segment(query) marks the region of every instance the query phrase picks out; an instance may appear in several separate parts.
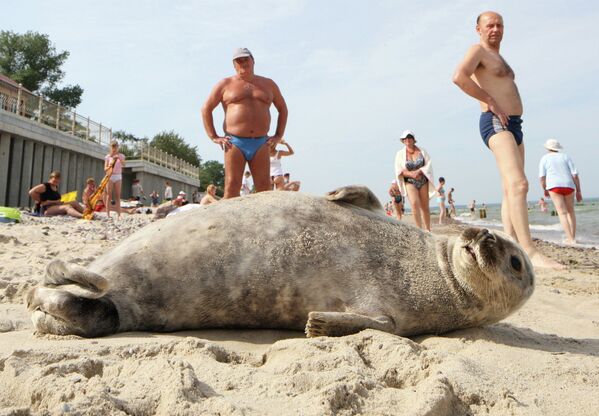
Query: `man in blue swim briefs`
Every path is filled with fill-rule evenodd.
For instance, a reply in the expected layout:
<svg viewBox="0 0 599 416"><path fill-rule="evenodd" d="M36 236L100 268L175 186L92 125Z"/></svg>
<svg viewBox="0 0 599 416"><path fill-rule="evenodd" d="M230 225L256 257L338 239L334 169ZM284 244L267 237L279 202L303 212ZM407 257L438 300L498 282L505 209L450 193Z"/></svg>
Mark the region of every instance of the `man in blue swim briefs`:
<svg viewBox="0 0 599 416"><path fill-rule="evenodd" d="M476 30L480 38L479 43L470 47L465 57L456 70L452 81L467 94L479 101L482 112L479 123L482 139L494 155L502 178L503 198L501 213L504 230L518 241L529 256L535 267L550 268L563 268L562 265L542 255L536 248L530 234L527 201L528 183L524 169L524 146L521 126L523 109L522 101L516 85L514 72L499 52L504 30L503 19L498 13L490 11L479 15L476 22Z"/></svg>
<svg viewBox="0 0 599 416"><path fill-rule="evenodd" d="M224 149L225 175L225 183L224 198L239 197L243 174L247 162L252 175L256 193L271 189L269 147L274 146L283 138L288 114L286 103L275 81L254 74L254 57L247 48L237 48L233 55L233 66L237 74L219 81L211 91L201 110L204 127L209 138ZM214 126L213 111L221 103L225 114L223 129L225 134L220 137ZM271 120L270 109L272 103L278 111L277 125L274 136L268 136Z"/></svg>

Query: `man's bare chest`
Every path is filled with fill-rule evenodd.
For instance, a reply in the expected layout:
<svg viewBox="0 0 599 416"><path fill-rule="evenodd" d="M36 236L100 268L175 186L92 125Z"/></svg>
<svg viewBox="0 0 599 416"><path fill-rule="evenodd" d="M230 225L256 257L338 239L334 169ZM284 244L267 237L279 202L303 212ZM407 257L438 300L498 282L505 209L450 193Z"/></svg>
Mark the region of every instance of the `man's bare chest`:
<svg viewBox="0 0 599 416"><path fill-rule="evenodd" d="M478 79L488 77L503 78L505 77L513 80L515 76L514 72L508 63L501 55L497 54L487 53L476 70L475 73Z"/></svg>
<svg viewBox="0 0 599 416"><path fill-rule="evenodd" d="M265 86L260 83L254 83L243 81L238 81L230 84L225 90L223 97L223 101L225 105L244 102L257 101L269 105L273 102L273 93Z"/></svg>

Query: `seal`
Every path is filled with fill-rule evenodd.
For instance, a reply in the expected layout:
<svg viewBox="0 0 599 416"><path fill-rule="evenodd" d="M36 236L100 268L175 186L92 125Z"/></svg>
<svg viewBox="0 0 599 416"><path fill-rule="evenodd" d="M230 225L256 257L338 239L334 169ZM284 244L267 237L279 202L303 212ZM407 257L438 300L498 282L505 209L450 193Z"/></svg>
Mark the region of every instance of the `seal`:
<svg viewBox="0 0 599 416"><path fill-rule="evenodd" d="M485 229L469 228L456 237L435 236L384 215L379 202L367 187L347 186L320 197L300 193L268 192L223 201L150 224L128 238L85 268L58 260L51 262L41 283L27 294L26 300L36 332L94 337L125 331L171 331L206 328L259 328L305 330L307 336L343 336L371 328L404 336L447 331L497 322L519 308L533 292L534 276L530 261L521 248L506 235Z"/></svg>

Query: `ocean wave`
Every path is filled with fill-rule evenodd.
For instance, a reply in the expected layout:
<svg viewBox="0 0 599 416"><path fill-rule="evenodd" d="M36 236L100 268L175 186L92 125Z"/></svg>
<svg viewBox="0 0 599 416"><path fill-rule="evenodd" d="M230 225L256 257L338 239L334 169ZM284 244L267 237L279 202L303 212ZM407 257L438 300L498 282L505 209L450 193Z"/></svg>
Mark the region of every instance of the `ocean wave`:
<svg viewBox="0 0 599 416"><path fill-rule="evenodd" d="M561 224L559 223L555 223L553 224L530 224L530 229L534 231L562 231Z"/></svg>
<svg viewBox="0 0 599 416"><path fill-rule="evenodd" d="M501 221L495 220L472 218L469 214L467 217L463 216L455 217L454 219L459 222L479 227L491 227L493 228L502 227Z"/></svg>

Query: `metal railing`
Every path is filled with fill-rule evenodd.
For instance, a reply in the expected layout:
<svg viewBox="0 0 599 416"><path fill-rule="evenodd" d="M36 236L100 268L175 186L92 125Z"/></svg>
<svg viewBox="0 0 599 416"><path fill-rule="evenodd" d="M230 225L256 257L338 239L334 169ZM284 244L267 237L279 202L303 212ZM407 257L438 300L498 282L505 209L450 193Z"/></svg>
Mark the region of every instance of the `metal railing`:
<svg viewBox="0 0 599 416"><path fill-rule="evenodd" d="M145 144L141 146L140 159L156 164L181 173L194 178L199 179L199 167L189 163L173 155L167 153L157 148Z"/></svg>
<svg viewBox="0 0 599 416"><path fill-rule="evenodd" d="M30 93L19 84L18 88L0 79L0 109L22 116L38 123L46 125L80 139L108 146L113 137L111 129L86 117L81 116L74 110L46 100L42 97ZM139 158L149 162L183 174L193 178L199 179L199 167L186 162L185 161L151 146L144 144L139 147Z"/></svg>

